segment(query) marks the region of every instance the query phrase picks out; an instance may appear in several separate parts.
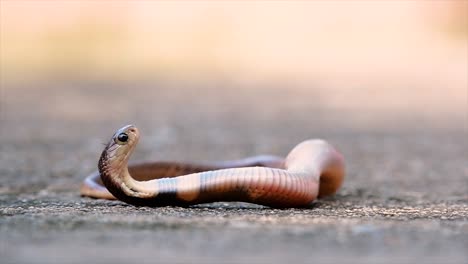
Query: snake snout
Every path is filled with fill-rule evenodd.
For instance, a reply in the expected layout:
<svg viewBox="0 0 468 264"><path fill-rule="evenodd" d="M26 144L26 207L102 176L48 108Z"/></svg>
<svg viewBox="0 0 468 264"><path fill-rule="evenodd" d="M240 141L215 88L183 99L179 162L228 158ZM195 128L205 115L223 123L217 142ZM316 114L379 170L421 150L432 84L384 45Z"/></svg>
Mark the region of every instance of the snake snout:
<svg viewBox="0 0 468 264"><path fill-rule="evenodd" d="M138 136L139 134L139 132L136 126L132 125L128 125L123 127L118 130L117 131L114 136L115 136L121 133L130 133Z"/></svg>
<svg viewBox="0 0 468 264"><path fill-rule="evenodd" d="M125 127L127 129L124 129L128 132L136 133L137 131L137 130L136 126L132 125L129 125Z"/></svg>
<svg viewBox="0 0 468 264"><path fill-rule="evenodd" d="M139 132L137 128L135 127L137 126L132 125L128 125L126 131L129 133L138 134Z"/></svg>

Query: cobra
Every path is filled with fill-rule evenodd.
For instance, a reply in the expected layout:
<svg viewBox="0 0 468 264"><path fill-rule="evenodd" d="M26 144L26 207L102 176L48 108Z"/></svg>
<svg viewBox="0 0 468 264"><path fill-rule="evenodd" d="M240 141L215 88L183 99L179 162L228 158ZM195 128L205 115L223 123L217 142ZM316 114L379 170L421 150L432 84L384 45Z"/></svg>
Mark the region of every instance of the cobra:
<svg viewBox="0 0 468 264"><path fill-rule="evenodd" d="M132 125L128 125L120 129L114 134L102 153L98 165L99 171L89 175L81 185L80 191L83 196L106 199L117 199L136 206L149 206L153 207L170 205L183 206L222 201L237 201L253 203L277 208L292 207L302 207L310 205L315 199L334 194L341 187L345 174L345 168L343 156L329 143L321 139L307 140L295 146L285 158L273 156L257 156L240 160L201 164L196 164L173 162L162 162L144 163L128 165L129 159L136 147L140 137L139 129Z"/></svg>

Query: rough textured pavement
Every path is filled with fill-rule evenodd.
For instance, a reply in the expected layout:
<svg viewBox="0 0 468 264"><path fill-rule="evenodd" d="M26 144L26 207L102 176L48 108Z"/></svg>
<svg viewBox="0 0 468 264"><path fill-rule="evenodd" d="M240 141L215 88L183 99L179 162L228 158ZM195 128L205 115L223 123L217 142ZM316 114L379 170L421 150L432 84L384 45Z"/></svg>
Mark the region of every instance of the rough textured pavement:
<svg viewBox="0 0 468 264"><path fill-rule="evenodd" d="M326 105L322 90L272 85L268 89L230 83L191 84L157 83L44 82L34 85L2 84L1 98L0 191L0 263L151 263L155 262L228 263L315 263L319 262L340 263L468 263L468 184L466 115L438 115L428 106L426 111L409 107L403 112L386 111L381 108L365 108L365 102L341 108ZM230 159L264 153L284 155L297 143L308 138L325 138L343 152L347 162L347 176L344 186L336 196L317 201L311 208L278 210L241 203L218 203L190 207L137 208L117 201L102 201L78 197L79 182L94 169L103 146L116 129L128 123L134 123L141 129L142 139L132 160L192 160L196 161Z"/></svg>

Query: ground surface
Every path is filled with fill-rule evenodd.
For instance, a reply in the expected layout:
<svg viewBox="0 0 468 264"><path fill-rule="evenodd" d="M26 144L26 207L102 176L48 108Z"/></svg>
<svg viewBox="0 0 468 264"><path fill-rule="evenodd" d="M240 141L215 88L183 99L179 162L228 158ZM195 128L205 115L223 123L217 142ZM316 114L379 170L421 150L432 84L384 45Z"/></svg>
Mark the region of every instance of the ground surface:
<svg viewBox="0 0 468 264"><path fill-rule="evenodd" d="M0 182L0 263L148 263L152 262L237 263L242 261L258 263L315 263L319 262L342 263L402 263L416 260L420 263L468 263L468 171L467 162L466 115L457 110L455 114L431 111L433 99L427 99L428 106L424 107L424 92L418 106L409 105L385 108L386 97L375 91L363 91L354 98L349 91L343 91L341 101L350 101L356 104L326 104L327 89L287 88L276 85L267 89L236 84L195 85L159 83L118 84L93 82L46 82L34 85L3 85L1 107ZM347 161L347 176L344 186L337 195L317 202L311 208L278 210L240 203L218 203L192 207L137 208L117 201L102 201L78 197L79 182L95 168L102 147L116 129L128 123L134 123L141 129L142 139L133 160L188 160L197 161L229 159L264 153L284 155L297 143L306 138L326 138L342 151ZM405 91L391 91L391 98L404 98Z"/></svg>

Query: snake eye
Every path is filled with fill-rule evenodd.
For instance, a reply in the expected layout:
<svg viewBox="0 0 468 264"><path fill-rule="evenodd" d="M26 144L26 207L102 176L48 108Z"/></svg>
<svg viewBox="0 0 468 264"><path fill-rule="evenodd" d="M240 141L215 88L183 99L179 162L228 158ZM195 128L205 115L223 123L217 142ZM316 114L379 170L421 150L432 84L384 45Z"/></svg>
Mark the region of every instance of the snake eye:
<svg viewBox="0 0 468 264"><path fill-rule="evenodd" d="M120 133L117 137L116 139L116 143L121 144L126 143L128 140L128 134L124 133Z"/></svg>

